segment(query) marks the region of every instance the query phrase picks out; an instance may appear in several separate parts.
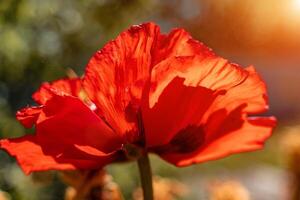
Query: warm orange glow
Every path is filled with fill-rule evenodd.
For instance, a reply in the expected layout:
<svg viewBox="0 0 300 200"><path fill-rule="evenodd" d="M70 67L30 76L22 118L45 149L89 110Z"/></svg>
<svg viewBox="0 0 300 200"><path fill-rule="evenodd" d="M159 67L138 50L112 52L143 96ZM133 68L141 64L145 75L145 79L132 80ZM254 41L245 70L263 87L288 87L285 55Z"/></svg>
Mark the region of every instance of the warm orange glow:
<svg viewBox="0 0 300 200"><path fill-rule="evenodd" d="M293 34L295 34L296 38L298 38L300 21L300 0L292 0L289 5L289 7L287 17L287 21L290 23L287 23L287 27L289 31Z"/></svg>
<svg viewBox="0 0 300 200"><path fill-rule="evenodd" d="M293 9L300 10L300 0L293 0L292 6L295 8Z"/></svg>

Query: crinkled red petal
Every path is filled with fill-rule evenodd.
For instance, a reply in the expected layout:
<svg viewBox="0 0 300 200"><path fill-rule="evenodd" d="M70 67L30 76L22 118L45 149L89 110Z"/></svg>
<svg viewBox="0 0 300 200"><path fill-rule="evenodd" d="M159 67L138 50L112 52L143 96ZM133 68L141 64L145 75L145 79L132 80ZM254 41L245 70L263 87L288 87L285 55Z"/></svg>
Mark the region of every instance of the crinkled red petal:
<svg viewBox="0 0 300 200"><path fill-rule="evenodd" d="M25 128L29 128L33 127L33 126L36 122L42 109L42 107L40 106L38 107L27 107L20 110L16 113L16 117L19 122L20 120L20 122Z"/></svg>
<svg viewBox="0 0 300 200"><path fill-rule="evenodd" d="M51 83L43 83L40 87L32 96L33 99L38 103L42 105L46 103L49 99L51 99L53 95L53 91L50 90L56 90L57 93L66 94L77 97L79 96L81 89L81 82L80 78L78 78L66 79L68 78L64 79L57 80Z"/></svg>

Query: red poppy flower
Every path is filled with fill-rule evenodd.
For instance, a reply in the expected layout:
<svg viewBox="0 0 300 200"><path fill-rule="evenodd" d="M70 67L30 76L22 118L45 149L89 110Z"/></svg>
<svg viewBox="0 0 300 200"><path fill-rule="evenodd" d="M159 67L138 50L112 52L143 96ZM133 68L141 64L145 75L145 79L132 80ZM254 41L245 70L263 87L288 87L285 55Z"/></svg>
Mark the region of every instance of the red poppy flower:
<svg viewBox="0 0 300 200"><path fill-rule="evenodd" d="M15 139L1 139L0 147L16 158L23 170L27 173L34 171L51 169L62 170L99 168L111 162L127 159L130 150L138 148L148 152L156 153L168 162L178 166L184 166L205 161L222 158L231 154L261 149L265 140L270 136L276 120L272 117L252 117L252 115L262 113L268 109L265 84L255 71L253 67L243 68L216 55L208 48L201 43L195 40L183 29L176 29L167 34L161 34L158 26L152 23L148 23L132 27L107 44L91 58L87 66L85 76L81 79L70 79L60 80L51 84L45 83L33 96L34 100L41 106L24 108L17 113L17 119L27 128L35 126L35 134Z"/></svg>

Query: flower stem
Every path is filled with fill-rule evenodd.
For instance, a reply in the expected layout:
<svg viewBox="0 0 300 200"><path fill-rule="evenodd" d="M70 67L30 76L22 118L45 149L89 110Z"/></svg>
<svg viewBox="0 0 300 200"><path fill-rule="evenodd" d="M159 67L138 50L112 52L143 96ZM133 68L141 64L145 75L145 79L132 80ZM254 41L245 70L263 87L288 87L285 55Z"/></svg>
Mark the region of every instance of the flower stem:
<svg viewBox="0 0 300 200"><path fill-rule="evenodd" d="M152 179L152 175L150 163L149 158L147 153L145 153L138 159L138 163L140 175L143 192L144 200L153 200L153 192Z"/></svg>

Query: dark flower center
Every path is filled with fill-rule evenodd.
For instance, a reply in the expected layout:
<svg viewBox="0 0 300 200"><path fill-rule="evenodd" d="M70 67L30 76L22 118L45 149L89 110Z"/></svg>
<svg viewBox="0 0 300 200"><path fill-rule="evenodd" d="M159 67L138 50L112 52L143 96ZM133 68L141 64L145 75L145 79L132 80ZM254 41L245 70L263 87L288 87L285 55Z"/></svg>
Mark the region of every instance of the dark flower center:
<svg viewBox="0 0 300 200"><path fill-rule="evenodd" d="M152 150L158 153L189 153L194 151L202 145L204 144L205 140L205 136L204 131L202 126L195 126L191 125L182 130L178 132L168 144L157 147Z"/></svg>

